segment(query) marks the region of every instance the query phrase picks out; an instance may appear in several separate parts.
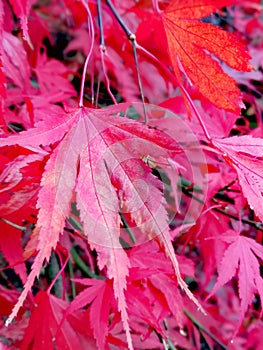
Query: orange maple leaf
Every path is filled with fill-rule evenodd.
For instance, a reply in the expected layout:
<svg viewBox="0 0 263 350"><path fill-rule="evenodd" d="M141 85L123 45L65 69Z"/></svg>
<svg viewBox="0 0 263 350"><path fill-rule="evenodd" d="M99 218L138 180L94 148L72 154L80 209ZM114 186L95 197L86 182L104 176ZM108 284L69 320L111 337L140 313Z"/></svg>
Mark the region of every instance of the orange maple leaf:
<svg viewBox="0 0 263 350"><path fill-rule="evenodd" d="M208 16L216 10L231 4L235 1L227 0L218 1L212 0L187 0L183 1L177 0L173 0L165 10L162 16L164 26L167 38L169 51L171 60L176 77L181 82L181 71L183 71L186 75L202 94L218 107L239 114L242 103L240 91L236 85L235 80L226 74L218 61L214 59L212 55L216 56L221 60L228 64L231 68L242 71L249 71L252 67L249 62L249 56L243 43L237 40L235 36L211 24L205 23L197 20Z"/></svg>

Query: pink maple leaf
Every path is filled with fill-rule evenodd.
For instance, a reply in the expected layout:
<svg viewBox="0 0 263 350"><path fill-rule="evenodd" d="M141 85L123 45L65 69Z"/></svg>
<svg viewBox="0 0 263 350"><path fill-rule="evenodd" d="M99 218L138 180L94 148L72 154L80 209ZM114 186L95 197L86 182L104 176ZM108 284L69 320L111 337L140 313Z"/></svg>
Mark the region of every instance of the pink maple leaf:
<svg viewBox="0 0 263 350"><path fill-rule="evenodd" d="M199 303L189 290L180 274L178 262L172 245L160 190L155 184L151 171L141 160L142 155L151 152L161 156L172 158L181 152L181 148L175 140L167 134L159 130L119 116L123 110L124 106L114 106L103 110L96 110L85 108L77 109L67 114L49 116L44 121L37 123L35 128L0 140L0 146L18 144L25 147L58 143L48 159L41 181L41 188L38 195L37 208L39 209L37 222L34 234L38 237L37 248L37 254L23 291L18 302L8 320L8 323L17 313L40 270L44 261L49 259L52 249L55 248L64 227L66 218L70 216L73 196L76 192L76 200L85 234L88 238L91 248L96 250L98 254L98 265L101 270L107 265L108 278L113 279L113 290L117 300L128 342L128 348L133 349L129 327L127 309L124 291L127 286L127 278L129 271L129 260L119 241L121 222L119 212L125 210L130 212L134 221L149 238L156 237L161 244L167 256L171 259L177 279L179 285L194 302L201 308ZM145 185L149 185L147 193ZM144 187L140 181L144 181Z"/></svg>
<svg viewBox="0 0 263 350"><path fill-rule="evenodd" d="M212 143L222 152L226 160L236 171L238 176L239 182L244 194L247 199L249 204L259 218L263 221L263 162L262 158L263 140L259 138L254 138L249 135L245 136L238 136L222 139L213 139Z"/></svg>
<svg viewBox="0 0 263 350"><path fill-rule="evenodd" d="M218 290L222 286L232 279L237 271L238 279L238 289L241 302L240 307L239 319L236 330L237 332L244 318L246 310L253 300L254 294L257 293L260 295L261 303L263 300L263 279L261 278L259 269L260 267L256 256L263 260L263 247L250 238L239 235L237 232L229 230L220 239L229 243L230 243L223 256L220 264L218 268L218 276L217 281L209 295L208 298Z"/></svg>

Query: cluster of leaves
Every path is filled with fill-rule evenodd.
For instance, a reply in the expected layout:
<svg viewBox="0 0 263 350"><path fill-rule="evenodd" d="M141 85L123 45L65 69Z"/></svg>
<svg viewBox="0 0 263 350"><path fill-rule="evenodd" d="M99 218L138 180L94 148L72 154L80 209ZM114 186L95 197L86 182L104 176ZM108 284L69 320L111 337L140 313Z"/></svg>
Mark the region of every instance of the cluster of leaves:
<svg viewBox="0 0 263 350"><path fill-rule="evenodd" d="M263 282L260 272L260 263L263 259L263 164L262 93L259 89L263 79L262 42L262 17L260 1L230 0L113 1L62 0L36 1L2 0L0 4L0 171L0 246L1 250L0 323L1 349L121 349L210 349L220 347L224 349L261 349L263 345L261 334L263 324L260 318L263 299Z"/></svg>

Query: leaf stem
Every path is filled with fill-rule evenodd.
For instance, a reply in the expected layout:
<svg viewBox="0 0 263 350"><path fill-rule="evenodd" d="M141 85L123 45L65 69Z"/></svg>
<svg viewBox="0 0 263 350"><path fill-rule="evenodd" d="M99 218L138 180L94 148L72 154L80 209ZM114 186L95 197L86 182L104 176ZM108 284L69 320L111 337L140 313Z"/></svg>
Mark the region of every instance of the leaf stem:
<svg viewBox="0 0 263 350"><path fill-rule="evenodd" d="M94 26L93 21L90 10L88 4L85 0L82 0L82 2L87 11L88 16L90 25L90 29L91 43L90 47L89 52L86 58L83 70L81 82L80 94L79 107L82 108L83 106L83 99L84 91L85 79L88 65L90 58L91 57L94 45Z"/></svg>
<svg viewBox="0 0 263 350"><path fill-rule="evenodd" d="M117 105L117 102L112 92L111 91L110 87L110 83L106 69L104 57L106 53L105 49L103 49L102 47L100 48L101 60L103 73L106 81L106 87L109 94L114 104Z"/></svg>
<svg viewBox="0 0 263 350"><path fill-rule="evenodd" d="M16 224L12 222L7 219L3 218L0 218L0 220L1 220L7 224L13 227L19 229L17 230L26 231L27 228Z"/></svg>
<svg viewBox="0 0 263 350"><path fill-rule="evenodd" d="M64 270L68 262L69 258L69 256L68 256L65 261L63 265L56 275L49 287L47 291L47 293L51 293L50 292L55 283L58 279Z"/></svg>
<svg viewBox="0 0 263 350"><path fill-rule="evenodd" d="M100 35L100 51L102 68L104 76L105 77L107 90L114 104L117 104L117 102L110 88L110 83L107 72L104 58L106 54L106 48L104 36L103 24L101 6L101 1L99 0L97 2L98 20Z"/></svg>
<svg viewBox="0 0 263 350"><path fill-rule="evenodd" d="M176 76L162 63L159 59L143 47L139 45L136 42L136 47L139 49L150 58L160 66L166 73L170 78L170 79L176 83L184 94L193 110L199 122L201 127L203 130L204 134L210 144L212 139L204 123L202 118L193 101L189 94L185 88L182 83L180 83Z"/></svg>
<svg viewBox="0 0 263 350"><path fill-rule="evenodd" d="M153 8L156 13L160 14L162 12L159 7L158 0L152 0Z"/></svg>

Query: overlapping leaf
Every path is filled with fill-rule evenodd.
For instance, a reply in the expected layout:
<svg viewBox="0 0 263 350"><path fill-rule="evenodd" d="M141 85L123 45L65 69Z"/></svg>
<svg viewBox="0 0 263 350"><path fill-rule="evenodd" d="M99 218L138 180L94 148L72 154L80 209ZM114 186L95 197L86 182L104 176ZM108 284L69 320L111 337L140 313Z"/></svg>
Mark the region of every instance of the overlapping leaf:
<svg viewBox="0 0 263 350"><path fill-rule="evenodd" d="M3 55L2 60L3 67L3 71L6 76L11 79L12 83L14 84L23 90L28 89L29 91L30 80L30 76L31 72L29 63L27 59L27 55L22 43L18 38L11 34L3 30L3 39L1 45L1 50Z"/></svg>
<svg viewBox="0 0 263 350"><path fill-rule="evenodd" d="M23 251L22 246L21 233L18 229L11 226L5 222L1 220L0 223L0 245L1 251L5 258L7 260L11 267L13 267L16 273L20 276L21 280L25 284L27 277L26 268L23 259Z"/></svg>
<svg viewBox="0 0 263 350"><path fill-rule="evenodd" d="M67 115L56 116L53 120L48 119L37 124L36 128L0 140L0 146L18 144L23 146L52 144L59 141L58 145L51 154L47 162L41 182L37 205L39 210L37 224L35 231L38 237L37 254L23 292L9 320L15 316L39 272L44 261L49 259L52 250L56 245L63 230L65 220L70 214L70 207L73 195L76 193L77 206L79 210L85 233L88 237L91 247L97 251L99 268L102 269L107 266L108 277L113 280L114 293L117 300L128 342L128 346L132 350L132 344L129 330L127 308L124 292L129 271L129 260L119 241L120 233L120 219L119 212L124 210L130 212L135 223L150 238L157 237L161 243L167 255L171 260L180 286L199 307L199 304L187 287L180 274L179 267L170 239L161 193L151 171L140 159L143 155L149 153L173 158L177 154L182 151L176 141L163 132L146 126L135 121L112 115L121 112L123 107L113 107L106 110L95 110L84 108L75 110Z"/></svg>
<svg viewBox="0 0 263 350"><path fill-rule="evenodd" d="M239 136L223 139L214 139L213 144L224 154L225 158L236 170L240 184L244 194L247 199L249 204L259 218L263 221L263 162L262 158L263 140L259 138L254 138L248 135L249 136Z"/></svg>
<svg viewBox="0 0 263 350"><path fill-rule="evenodd" d="M31 6L37 1L35 0L24 0L20 1L16 0L11 0L10 2L13 8L13 10L15 14L20 20L20 22L21 28L23 32L23 36L25 40L29 40L28 31L28 18Z"/></svg>
<svg viewBox="0 0 263 350"><path fill-rule="evenodd" d="M221 239L229 243L231 243L225 252L218 270L218 279L209 296L209 297L217 291L219 287L225 284L234 277L234 275L238 269L238 276L239 296L241 300L239 320L237 327L237 331L240 326L248 306L251 305L255 293L259 293L262 304L263 298L263 278L260 276L259 263L256 256L263 260L263 247L250 238L238 235L236 232L232 231L225 235L221 236Z"/></svg>
<svg viewBox="0 0 263 350"><path fill-rule="evenodd" d="M225 62L231 67L237 70L247 71L251 69L250 65L248 62L249 57L243 44L236 40L234 36L213 25L196 20L209 16L215 10L236 2L232 0L223 0L219 1L211 0L189 0L183 1L177 0L173 0L166 9L162 17L166 33L170 55L174 70L177 77L181 82L181 71L183 71L193 84L199 89L201 93L217 106L233 112L239 113L240 109L242 105L240 92L233 79L224 73L218 61L214 60L211 55L216 56L221 60Z"/></svg>
<svg viewBox="0 0 263 350"><path fill-rule="evenodd" d="M110 309L114 303L113 295L111 287L112 287L110 281L105 281L94 279L74 279L74 281L82 284L88 287L85 290L78 294L76 298L71 304L67 312L72 314L77 310L91 303L89 317L92 329L94 333L94 337L96 340L98 349L101 350L105 349L105 343L108 332L108 326L110 313Z"/></svg>
<svg viewBox="0 0 263 350"><path fill-rule="evenodd" d="M77 330L79 320L76 314L71 316L74 319L70 322L64 315L68 305L68 303L56 297L45 292L42 291L37 294L35 301L36 306L32 313L28 327L25 332L25 335L21 347L22 350L33 349L52 349L56 347L59 349L74 349L77 347L81 349L84 346L90 349L95 349L95 345L93 339L87 340L87 335L84 343Z"/></svg>

